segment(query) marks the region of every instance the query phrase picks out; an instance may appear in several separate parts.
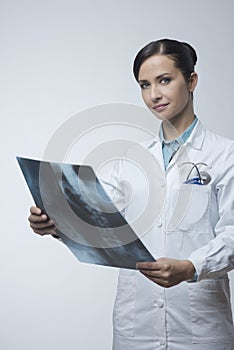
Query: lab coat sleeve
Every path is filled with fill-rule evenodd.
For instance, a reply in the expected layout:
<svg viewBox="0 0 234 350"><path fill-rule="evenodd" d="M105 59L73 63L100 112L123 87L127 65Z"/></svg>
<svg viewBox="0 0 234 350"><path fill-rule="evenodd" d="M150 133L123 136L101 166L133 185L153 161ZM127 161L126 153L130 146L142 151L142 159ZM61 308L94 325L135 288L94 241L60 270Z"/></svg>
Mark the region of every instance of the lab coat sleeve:
<svg viewBox="0 0 234 350"><path fill-rule="evenodd" d="M216 196L218 211L218 220L215 226L214 233L215 238L209 241L209 243L193 252L190 256L189 259L195 267L197 275L197 281L205 279L219 278L221 277L234 268L234 147L232 142L229 150L224 152L224 156L221 163L219 165L219 173L218 180L216 184Z"/></svg>

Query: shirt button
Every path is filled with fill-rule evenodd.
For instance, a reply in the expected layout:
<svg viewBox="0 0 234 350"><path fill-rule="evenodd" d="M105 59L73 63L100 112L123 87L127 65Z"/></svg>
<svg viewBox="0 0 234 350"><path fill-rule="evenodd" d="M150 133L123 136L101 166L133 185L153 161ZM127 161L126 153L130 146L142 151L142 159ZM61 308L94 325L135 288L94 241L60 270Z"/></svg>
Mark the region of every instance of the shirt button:
<svg viewBox="0 0 234 350"><path fill-rule="evenodd" d="M162 227L162 222L160 220L157 225L158 228Z"/></svg>
<svg viewBox="0 0 234 350"><path fill-rule="evenodd" d="M163 188L167 187L166 186L166 183L162 183L161 186Z"/></svg>
<svg viewBox="0 0 234 350"><path fill-rule="evenodd" d="M160 309L161 308L164 306L164 303L162 299L158 299L157 301L157 305Z"/></svg>

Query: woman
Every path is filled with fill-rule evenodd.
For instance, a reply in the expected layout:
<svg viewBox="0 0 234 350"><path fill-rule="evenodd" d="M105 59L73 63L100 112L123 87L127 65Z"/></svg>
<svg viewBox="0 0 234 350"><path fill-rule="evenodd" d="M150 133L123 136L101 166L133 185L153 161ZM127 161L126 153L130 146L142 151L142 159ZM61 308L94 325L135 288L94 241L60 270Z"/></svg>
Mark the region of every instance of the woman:
<svg viewBox="0 0 234 350"><path fill-rule="evenodd" d="M113 350L153 350L157 349L180 350L234 350L234 332L231 311L229 284L227 272L233 269L234 259L234 197L231 192L234 181L234 143L226 138L215 135L206 130L194 114L193 103L193 93L196 87L198 77L194 70L197 59L196 52L189 44L167 39L162 39L146 45L137 55L134 62L134 75L141 88L143 100L149 109L162 121L159 140L157 138L145 145L161 165L164 174L166 202L160 216L151 231L151 248L157 258L156 262L139 262L136 268L140 271L120 270L114 313L114 327ZM32 207L29 220L34 231L39 234L56 233L52 221L48 221L46 216L42 215L39 208Z"/></svg>

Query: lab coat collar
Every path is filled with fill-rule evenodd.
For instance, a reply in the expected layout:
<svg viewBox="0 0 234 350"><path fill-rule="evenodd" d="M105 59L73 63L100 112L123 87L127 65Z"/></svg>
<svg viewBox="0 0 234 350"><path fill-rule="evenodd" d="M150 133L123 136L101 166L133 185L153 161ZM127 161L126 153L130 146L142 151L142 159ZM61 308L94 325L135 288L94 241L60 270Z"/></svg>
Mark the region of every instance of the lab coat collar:
<svg viewBox="0 0 234 350"><path fill-rule="evenodd" d="M206 130L200 121L201 120L198 120L191 134L185 144L189 144L194 148L201 151L204 140L206 132ZM153 140L149 143L147 148L150 149L154 147L158 142L161 143L160 137L159 136L155 136Z"/></svg>
<svg viewBox="0 0 234 350"><path fill-rule="evenodd" d="M204 140L206 132L206 130L203 126L201 122L200 123L199 119L194 128L194 129L191 134L186 143L187 144L189 144L194 148L201 151Z"/></svg>

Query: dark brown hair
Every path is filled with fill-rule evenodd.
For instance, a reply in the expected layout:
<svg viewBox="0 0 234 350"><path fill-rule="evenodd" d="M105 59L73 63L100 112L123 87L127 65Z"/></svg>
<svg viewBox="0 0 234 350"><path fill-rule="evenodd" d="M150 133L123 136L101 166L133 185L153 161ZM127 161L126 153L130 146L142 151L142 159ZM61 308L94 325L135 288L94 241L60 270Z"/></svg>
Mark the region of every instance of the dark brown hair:
<svg viewBox="0 0 234 350"><path fill-rule="evenodd" d="M175 66L181 71L185 79L188 80L192 72L194 72L194 67L197 61L197 55L195 50L190 44L171 39L161 39L156 41L151 42L141 49L136 56L134 61L133 68L133 72L136 80L138 81L138 77L140 68L143 62L148 58L156 54L165 55L171 58L175 62Z"/></svg>

